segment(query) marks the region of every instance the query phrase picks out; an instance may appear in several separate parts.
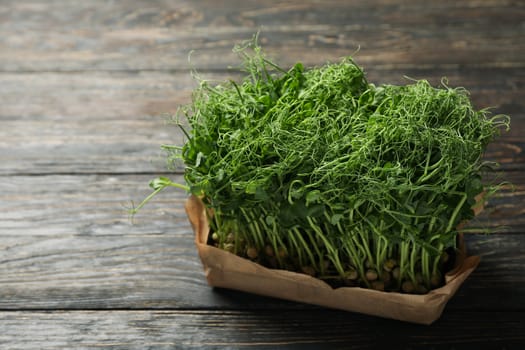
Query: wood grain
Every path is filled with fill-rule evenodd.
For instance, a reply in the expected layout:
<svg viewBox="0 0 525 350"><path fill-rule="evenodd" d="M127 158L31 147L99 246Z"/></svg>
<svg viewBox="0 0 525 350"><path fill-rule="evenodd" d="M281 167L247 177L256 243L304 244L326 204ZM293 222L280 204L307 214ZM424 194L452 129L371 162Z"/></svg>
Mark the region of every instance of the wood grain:
<svg viewBox="0 0 525 350"><path fill-rule="evenodd" d="M274 349L278 347L293 349L374 349L394 344L397 349L429 348L436 349L478 348L487 349L518 349L525 340L524 312L517 312L512 314L497 312L468 312L460 315L449 313L431 327L408 324L330 310L286 311L277 313L272 310L236 311L189 311L118 311L114 312L94 311L20 312L4 312L0 314L2 329L0 336L0 345L9 345L9 349L68 349L72 348L93 349L103 348L120 349L191 349L195 348L216 349ZM484 331L472 336L471 324L477 324ZM20 336L20 327L26 331L25 336Z"/></svg>
<svg viewBox="0 0 525 350"><path fill-rule="evenodd" d="M85 236L108 235L149 235L180 234L188 231L189 225L184 209L183 202L187 196L184 191L168 189L160 194L137 214L132 222L127 210L141 201L152 192L148 185L153 176L145 175L114 176L110 175L51 175L49 176L26 176L8 177L0 182L0 235L15 235L19 237L37 235L76 235ZM174 176L174 181L183 182L182 176Z"/></svg>
<svg viewBox="0 0 525 350"><path fill-rule="evenodd" d="M268 305L268 301L243 295L215 294L206 285L200 264L196 256L191 231L184 212L182 202L186 195L180 191L167 191L162 193L136 216L133 225L123 207L130 199L141 200L149 191L146 185L149 179L147 175L116 176L112 175L66 176L18 176L0 184L0 229L2 240L0 247L0 308L10 309L29 308L129 308L172 307L214 307L229 306L247 297L247 301L237 305L238 309L256 305ZM459 294L466 300L457 299L457 307L505 308L506 304L510 310L520 306L522 291L515 283L525 278L520 267L525 256L523 236L518 235L468 236L471 254L483 254L483 263ZM522 232L524 219L522 189L520 184L510 203L506 191L486 208L487 217L480 219L479 225L493 226L508 224L510 232ZM504 292L508 303L503 305L500 299ZM174 181L182 181L181 176L175 176ZM275 308L283 307L280 301Z"/></svg>
<svg viewBox="0 0 525 350"><path fill-rule="evenodd" d="M125 212L123 205L133 197L144 198L149 191L146 187L149 176L80 175L58 176L16 176L0 185L0 222L2 242L0 252L0 308L7 309L34 308L77 308L224 307L246 308L254 305L271 304L266 300L228 292L216 294L207 287L193 244L193 238L182 205L185 195L180 191L167 191L161 194L138 214L132 224ZM521 296L524 291L514 285L524 277L520 266L525 258L523 235L500 235L496 236L468 236L471 254L483 254L483 263L459 294L466 300L457 299L457 307L509 308L523 307ZM514 198L516 208L504 215L509 202L504 196L498 200L504 202L488 205L487 213L501 205L498 215L487 215L490 222L514 224L513 231L522 232L523 212L515 212L523 207L523 199ZM502 293L506 293L505 304L500 301ZM181 176L175 176L174 181L182 181ZM275 307L282 308L282 302L278 302Z"/></svg>
<svg viewBox="0 0 525 350"><path fill-rule="evenodd" d="M414 0L402 3L383 0L355 2L352 7L341 1L325 1L321 7L314 1L289 1L280 5L270 1L247 2L227 1L219 5L211 1L132 1L92 1L79 5L63 0L21 2L12 0L3 2L0 14L0 71L43 71L187 69L190 49L196 51L192 61L197 68L222 69L236 60L231 50L233 45L247 39L261 28L261 40L270 55L280 54L287 65L299 58L312 65L346 55L360 49L361 60L369 65L398 66L429 65L448 66L473 65L487 67L524 66L520 53L524 48L523 40L515 40L524 30L522 25L525 9L522 1L475 1L422 3Z"/></svg>
<svg viewBox="0 0 525 350"><path fill-rule="evenodd" d="M0 73L0 94L2 101L0 108L0 175L72 173L84 174L103 173L156 173L165 171L166 165L159 147L163 143L183 144L182 134L176 126L166 124L167 114L174 114L179 106L189 103L192 89L197 85L189 73L151 72L103 72L83 73ZM509 133L504 133L488 150L487 159L501 162L503 169L525 169L524 145L520 134L525 128L525 88L525 70L516 68L486 69L439 69L381 70L371 65L367 75L371 82L395 83L406 83L405 75L420 79L427 79L437 85L443 76L448 77L451 86L463 86L470 90L474 105L478 108L495 107L494 112L512 115L512 127ZM224 81L230 78L240 79L239 72L203 72L203 77L212 81Z"/></svg>
<svg viewBox="0 0 525 350"><path fill-rule="evenodd" d="M187 221L183 206L186 195L182 190L168 189L161 193L135 216L133 226L126 209L139 203L152 191L148 186L149 180L161 174L149 175L110 175L54 175L5 177L0 183L0 235L86 235L110 235L133 234L137 235L179 233L187 231ZM513 183L513 188L507 187L497 196L491 199L478 219L472 223L470 227L488 228L509 233L521 233L525 224L525 185L523 176L518 172L508 172L503 179ZM166 174L176 182L183 183L183 176Z"/></svg>
<svg viewBox="0 0 525 350"><path fill-rule="evenodd" d="M2 0L0 10L0 349L112 348L117 349L258 348L334 348L515 349L525 344L525 234L525 164L523 132L525 128L525 2L518 0L408 1L390 0L359 0L349 3L336 0L238 1L136 0L132 1ZM502 163L503 179L514 183L491 200L475 225L492 229L505 227L494 235L467 234L468 253L482 255L481 263L447 306L442 318L430 328L269 298L207 286L183 207L184 192L166 190L130 221L125 210L132 200L136 203L149 194L148 180L166 172L161 143L182 143L181 133L160 115L174 113L180 105L188 103L195 84L188 71L194 67L208 80L239 79L239 61L231 48L260 30L260 42L269 56L285 68L300 60L308 66L319 65L353 54L372 83L405 83L405 77L430 80L435 86L446 76L450 86L466 86L476 108L494 107L494 112L512 116L512 128L487 149L486 159ZM182 182L181 167L175 168L174 180Z"/></svg>
<svg viewBox="0 0 525 350"><path fill-rule="evenodd" d="M143 234L134 233L131 227L129 234L113 232L113 225L98 229L102 232L78 234L54 233L50 228L46 235L17 234L16 230L10 234L2 233L0 247L0 309L10 310L33 309L142 309L155 308L242 309L257 308L294 309L302 305L223 290L214 290L207 286L202 268L195 249L191 230L187 222L170 221L165 215L164 219L175 229L165 233L148 232ZM525 274L521 266L525 265L525 234L503 235L467 235L469 255L481 255L482 261L479 267L467 281L450 304L450 309L496 311L525 311L524 286ZM152 222L145 222L144 226L149 226Z"/></svg>

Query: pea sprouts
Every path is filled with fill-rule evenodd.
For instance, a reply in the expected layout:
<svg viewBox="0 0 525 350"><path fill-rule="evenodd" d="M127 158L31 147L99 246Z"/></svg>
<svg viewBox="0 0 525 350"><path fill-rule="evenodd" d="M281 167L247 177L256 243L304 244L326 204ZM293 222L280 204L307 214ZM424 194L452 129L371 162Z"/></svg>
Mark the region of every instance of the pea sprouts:
<svg viewBox="0 0 525 350"><path fill-rule="evenodd" d="M448 262L456 247L458 224L474 217L472 207L481 196L494 193L499 185L483 185L481 172L491 165L482 159L485 148L498 135L500 128L509 129L509 117L501 115L492 116L488 110L474 110L465 89L448 87L444 82L440 88L433 87L425 80L411 81L406 86L374 85L368 82L362 69L351 58L306 70L300 62L287 71L267 59L254 41L236 48L243 60L246 78L240 82L229 81L213 86L203 80L194 93L192 103L182 110L191 127L183 147L165 147L170 162L184 161L187 190L201 198L210 209L211 244L269 267L308 273L335 286L359 286L381 290L424 293L443 284ZM153 183L155 191L175 184L163 177Z"/></svg>

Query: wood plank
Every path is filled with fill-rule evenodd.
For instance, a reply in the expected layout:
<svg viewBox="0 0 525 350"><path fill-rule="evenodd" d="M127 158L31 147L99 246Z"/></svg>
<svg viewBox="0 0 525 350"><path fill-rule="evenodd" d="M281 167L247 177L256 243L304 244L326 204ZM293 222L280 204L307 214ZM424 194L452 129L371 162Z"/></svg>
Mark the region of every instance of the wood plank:
<svg viewBox="0 0 525 350"><path fill-rule="evenodd" d="M109 235L148 235L181 234L187 232L189 227L183 205L186 194L183 190L167 190L159 195L135 217L134 225L127 212L133 201L137 204L152 192L147 183L154 177L150 175L130 176L94 175L79 176L72 175L54 176L26 176L4 177L0 184L0 234L21 236L48 235L75 235L86 236ZM183 183L182 176L175 176L174 180Z"/></svg>
<svg viewBox="0 0 525 350"><path fill-rule="evenodd" d="M174 113L180 105L189 103L192 90L198 86L197 80L192 78L190 70L182 72L86 72L64 73L51 72L35 73L0 73L2 103L0 110L0 119L7 121L15 119L30 120L50 118L57 120L69 118L89 118L97 121L109 118L125 118L166 113ZM412 82L405 77L428 80L435 86L439 87L442 78L446 78L450 87L462 86L470 91L473 104L477 109L492 107L496 113L506 113L521 119L523 114L523 86L525 82L525 70L520 68L497 68L493 69L465 67L461 68L447 67L396 68L382 69L381 67L364 65L356 56L356 62L363 67L369 82L377 85L384 84L406 84ZM222 72L206 71L199 73L200 77L213 83L219 83L231 79L239 81L246 75L234 69Z"/></svg>
<svg viewBox="0 0 525 350"><path fill-rule="evenodd" d="M192 237L186 226L186 232L163 235L141 235L80 236L60 235L43 237L22 235L22 236L2 235L0 267L1 292L0 309L76 309L81 308L98 309L147 308L169 307L174 308L222 304L221 298L214 295L211 289L207 287L195 249L191 249Z"/></svg>
<svg viewBox="0 0 525 350"><path fill-rule="evenodd" d="M213 308L222 307L244 309L253 307L296 308L300 305L226 291L214 291L206 285L203 272L194 247L191 229L183 211L184 194L179 191L170 191L160 194L158 198L136 216L134 226L129 222L120 205L126 199L136 195L143 199L146 176L77 176L13 177L11 186L0 184L0 309L133 308ZM482 262L451 304L454 308L474 310L525 310L524 287L525 273L521 267L525 262L525 236L523 232L523 212L515 219L509 219L509 223L519 234L467 235L470 255L482 255Z"/></svg>
<svg viewBox="0 0 525 350"><path fill-rule="evenodd" d="M166 118L162 114L173 114L181 104L189 101L191 90L196 85L189 74L173 75L153 72L144 74L106 74L0 74L0 94L3 104L0 108L0 118L2 125L0 132L0 174L23 173L39 174L43 173L144 172L158 172L165 169L165 161L161 158L160 144L171 142L173 138L182 140L181 132L175 127L166 127Z"/></svg>
<svg viewBox="0 0 525 350"><path fill-rule="evenodd" d="M81 73L6 73L0 74L0 94L2 101L0 108L0 175L14 174L93 173L154 173L165 171L165 162L159 146L164 143L183 144L181 132L174 126L167 126L162 114L173 114L181 104L189 103L192 89L197 85L188 73L150 72L128 73L120 72L103 72ZM385 70L372 66L368 71L369 81L380 83L406 83L405 75L420 79L427 79L438 85L441 77L446 76L451 86L463 86L470 90L473 102L477 108L495 107L494 112L512 115L512 129L489 148L487 159L501 162L504 169L523 169L525 165L524 147L521 136L525 126L525 91L522 87L525 81L525 70L516 68L486 69L475 68L463 69L450 68L444 69L429 68ZM229 78L239 79L239 72L203 72L204 78L214 81L223 81Z"/></svg>
<svg viewBox="0 0 525 350"><path fill-rule="evenodd" d="M196 50L193 60L194 65L201 68L221 69L235 61L235 54L231 52L233 45L249 38L258 30L262 29L261 40L270 54L283 56L285 65L293 64L294 58L302 57L307 64L316 64L355 52L360 47L361 60L370 65L403 66L434 64L442 65L513 66L523 67L522 53L524 28L522 24L525 8L521 1L443 1L424 4L414 0L406 2L381 0L353 2L351 6L341 1L325 1L321 7L314 1L291 1L278 5L271 1L246 2L241 4L231 0L218 4L208 1L123 1L107 2L100 0L74 5L64 0L46 1L42 0L22 1L3 1L0 13L0 71L44 71L186 69L189 50Z"/></svg>
<svg viewBox="0 0 525 350"><path fill-rule="evenodd" d="M288 349L373 349L394 344L396 348L416 348L451 349L476 347L486 349L518 349L525 341L524 313L478 312L447 314L433 326L421 326L328 310L279 312L272 310L251 311L136 311L105 312L97 311L29 312L0 312L2 331L0 335L0 345L10 349L61 349L80 348L143 349L147 348L164 349L191 349L195 348L218 349L274 349L278 347Z"/></svg>
<svg viewBox="0 0 525 350"><path fill-rule="evenodd" d="M161 193L137 214L132 226L126 211L133 201L137 204L150 193L149 181L160 174L154 175L60 175L3 177L0 183L0 233L8 235L87 235L116 235L129 234L138 235L180 233L185 231L188 227L183 205L186 194L182 190L168 189ZM510 181L515 188L505 187L500 194L490 200L484 211L471 226L475 227L495 229L509 233L522 233L525 226L525 180L520 172L508 172L502 180ZM183 183L182 175L169 175L177 182Z"/></svg>
<svg viewBox="0 0 525 350"><path fill-rule="evenodd" d="M208 309L250 309L257 308L280 309L317 309L317 307L263 297L222 289L215 289L208 287L190 235L182 236L131 236L75 237L71 236L51 237L26 237L2 236L2 245L7 251L1 254L0 267L2 288L0 292L0 309L10 310L29 309L146 309L156 308L185 309L189 308ZM521 235L497 235L492 237L468 236L469 254L482 256L481 264L449 303L446 310L525 311L525 303L523 299L525 275L521 268L524 261L524 240Z"/></svg>
<svg viewBox="0 0 525 350"><path fill-rule="evenodd" d="M496 195L490 198L484 209L485 210L466 227L470 228L477 228L481 231L488 229L497 232L518 233L522 232L525 225L525 197L522 195L525 194L524 177L522 171L507 171L501 173L497 172L485 175L485 183L506 183Z"/></svg>
<svg viewBox="0 0 525 350"><path fill-rule="evenodd" d="M103 348L129 349L158 348L368 348L389 347L442 349L471 348L521 348L525 341L525 236L523 131L525 127L524 1L514 0L446 0L431 2L389 0L325 1L233 1L97 0L73 3L64 0L5 0L0 3L0 322L0 348L18 349ZM477 107L495 106L495 112L513 116L513 128L490 148L485 158L501 162L505 179L515 184L490 201L478 224L487 227L508 226L503 234L466 236L470 254L482 254L481 264L449 303L442 318L431 328L207 287L183 208L184 192L168 190L140 212L132 226L123 208L133 198L136 202L146 196L148 179L166 171L159 147L164 142L179 143L182 135L174 128L166 128L158 113L173 113L180 104L188 101L194 84L189 75L188 52L196 50L191 63L211 78L239 77L224 68L238 63L230 48L260 29L263 47L285 67L301 59L308 65L318 65L361 49L356 55L373 82L401 82L403 75L439 82L440 76L448 76L452 86L462 85L468 88Z"/></svg>

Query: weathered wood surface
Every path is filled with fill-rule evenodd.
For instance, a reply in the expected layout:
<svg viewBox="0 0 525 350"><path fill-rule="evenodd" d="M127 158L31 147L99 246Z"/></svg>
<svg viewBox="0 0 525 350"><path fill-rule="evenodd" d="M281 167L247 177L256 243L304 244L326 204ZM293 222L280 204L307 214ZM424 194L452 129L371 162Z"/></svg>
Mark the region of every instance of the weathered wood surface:
<svg viewBox="0 0 525 350"><path fill-rule="evenodd" d="M347 55L361 48L360 58L364 63L386 67L414 65L475 65L484 67L523 66L524 40L518 40L525 11L524 1L473 0L467 1L409 1L361 0L348 3L335 0L319 2L294 0L281 3L270 1L172 1L90 1L74 5L65 0L43 1L23 1L11 0L2 2L0 14L0 61L4 71L141 70L162 70L188 68L188 52L195 49L194 66L220 70L235 62L235 56L231 51L232 43L250 38L258 29L262 29L261 38L270 55L279 55L286 64L291 64L298 57L308 64L315 64Z"/></svg>
<svg viewBox="0 0 525 350"><path fill-rule="evenodd" d="M159 234L180 233L187 221L183 206L186 195L183 190L167 189L161 193L138 213L133 224L127 213L127 209L137 204L152 191L148 186L149 181L159 174L149 175L124 175L110 174L88 175L24 175L0 177L0 234L21 236L30 235L86 235ZM508 233L522 233L525 225L525 179L520 171L508 172L503 175L501 180L511 181L513 187L507 186L496 196L489 201L483 212L469 227L489 228ZM183 183L182 175L165 174L178 183Z"/></svg>
<svg viewBox="0 0 525 350"><path fill-rule="evenodd" d="M185 227L184 232L171 234L82 236L67 235L43 236L24 236L2 235L0 261L0 310L60 309L145 309L149 308L188 309L239 309L264 308L280 310L302 308L307 310L313 307L266 298L257 297L242 293L226 291L217 294L207 285L202 267L193 244L193 237L189 228ZM525 311L525 273L522 268L525 263L525 238L523 234L486 236L476 235L467 236L469 254L482 256L481 264L450 303L447 309L449 313L460 313L465 310L473 311ZM356 316L349 313L348 318Z"/></svg>
<svg viewBox="0 0 525 350"><path fill-rule="evenodd" d="M192 89L197 85L188 72L177 73L163 72L96 72L92 73L5 73L0 76L0 95L2 99L0 107L0 174L113 173L159 172L165 170L165 163L159 146L164 143L183 144L182 134L176 126L167 124L168 114L175 114L179 105L189 103ZM525 90L522 85L525 80L525 69L505 68L490 70L476 68L454 69L422 69L418 68L381 71L372 66L367 71L370 82L387 83L401 83L405 80L404 75L428 80L437 85L443 76L447 76L451 86L463 86L471 92L473 103L479 108L495 107L493 112L512 115L512 130L503 134L489 149L486 158L501 162L503 170L525 169L524 146L522 132L525 128ZM230 78L239 79L240 75L234 71L228 73L205 73L202 77L215 81L223 81Z"/></svg>
<svg viewBox="0 0 525 350"><path fill-rule="evenodd" d="M385 341L389 347L449 349L468 348L514 349L525 343L525 173L524 140L525 122L525 2L517 0L419 1L415 0L303 1L123 1L7 0L0 2L0 311L0 347L8 349L107 348L125 349L162 348L375 348ZM401 83L404 75L438 84L446 76L450 86L466 86L477 108L494 107L494 112L512 115L512 129L490 146L485 158L502 163L503 179L515 184L491 200L476 225L502 231L493 235L467 235L469 253L482 255L481 264L449 303L442 318L429 328L209 287L193 245L192 232L183 210L184 192L167 190L130 221L124 208L148 194L147 181L167 171L159 144L183 142L177 127L167 126L162 115L174 113L181 104L188 103L196 83L189 74L193 66L208 80L239 79L238 60L232 49L233 45L249 38L260 28L260 41L268 55L286 68L298 61L317 66L353 54L372 83ZM180 166L173 178L182 182Z"/></svg>
<svg viewBox="0 0 525 350"><path fill-rule="evenodd" d="M515 325L522 323L525 315L522 311L511 314L498 312L484 313L464 313L460 318L453 314L447 314L431 327L400 323L359 315L349 318L347 313L329 310L312 310L305 312L298 310L277 312L265 309L242 311L113 311L4 312L0 314L2 329L0 336L0 345L10 344L9 349L67 349L76 348L97 349L101 348L122 349L192 349L197 348L226 349L274 349L283 347L290 349L375 349L387 346L398 349L518 349L525 343L525 333L518 331ZM9 340L20 335L20 328L24 328L31 336L19 340L15 345ZM476 334L471 332L473 322L484 331Z"/></svg>

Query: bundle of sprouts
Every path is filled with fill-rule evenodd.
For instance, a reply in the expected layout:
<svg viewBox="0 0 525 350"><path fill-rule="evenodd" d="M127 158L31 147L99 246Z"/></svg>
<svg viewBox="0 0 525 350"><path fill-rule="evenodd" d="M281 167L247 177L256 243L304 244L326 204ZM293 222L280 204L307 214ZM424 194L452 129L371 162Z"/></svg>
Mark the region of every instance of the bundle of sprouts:
<svg viewBox="0 0 525 350"><path fill-rule="evenodd" d="M182 158L186 166L185 177L189 191L202 199L209 210L212 231L210 244L270 267L306 273L326 281L334 286L359 286L381 290L424 293L443 284L443 276L456 247L459 224L474 217L473 207L479 198L494 193L497 187L482 184L482 172L488 165L482 158L485 148L502 127L509 127L507 116L491 116L488 110L473 110L467 91L461 88L433 87L426 81L411 81L403 86L369 84L361 68L349 57L339 63L306 69L299 63L286 71L264 57L259 47L253 44L237 49L243 59L246 78L238 83L230 81L214 86L203 80L184 113L192 129L185 131L187 139L183 146L164 146L172 163ZM151 183L156 191L174 184L165 177Z"/></svg>

